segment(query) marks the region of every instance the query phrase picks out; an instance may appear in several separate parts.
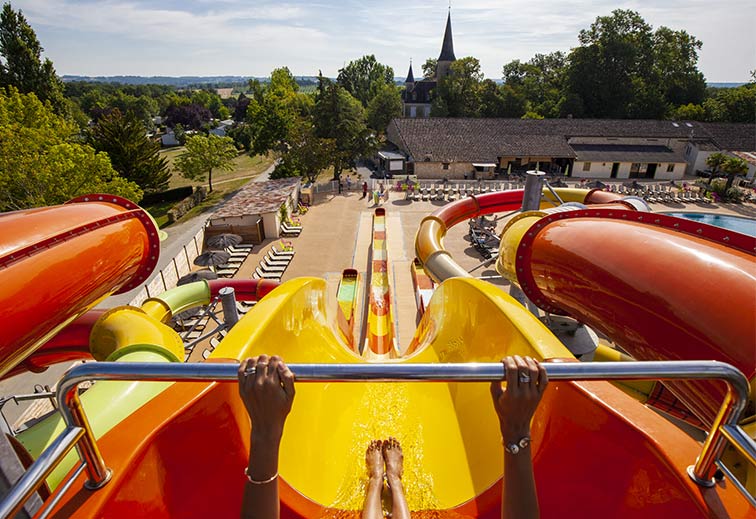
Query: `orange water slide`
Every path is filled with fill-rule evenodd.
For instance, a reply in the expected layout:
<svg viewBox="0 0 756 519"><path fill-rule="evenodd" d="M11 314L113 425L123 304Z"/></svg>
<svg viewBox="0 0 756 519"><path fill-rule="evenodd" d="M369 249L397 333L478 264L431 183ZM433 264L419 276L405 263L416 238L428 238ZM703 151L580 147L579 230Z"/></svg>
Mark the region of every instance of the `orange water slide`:
<svg viewBox="0 0 756 519"><path fill-rule="evenodd" d="M7 373L58 332L106 297L132 289L145 281L157 263L160 249L158 230L148 214L131 201L112 195L86 195L61 206L38 208L7 213L0 216L0 284L3 288L3 299L13 305L12 319L6 319L0 339L0 376Z"/></svg>
<svg viewBox="0 0 756 519"><path fill-rule="evenodd" d="M716 227L658 214L632 211L633 207L616 194L597 190L557 190L563 199L587 204L583 210L559 211L549 215L538 212L524 215L519 222L503 232L514 232L514 237L503 236L500 263L508 258L511 270L501 272L518 284L536 305L552 313L567 314L605 334L639 360L684 360L711 359L732 363L753 381L756 376L756 300L756 239ZM515 190L470 197L448 205L423 220L417 236L416 251L428 271L436 280L469 275L443 248L443 238L450 226L480 215L516 210L522 201L523 190ZM710 424L724 390L716 383L696 382L666 384L704 424Z"/></svg>
<svg viewBox="0 0 756 519"><path fill-rule="evenodd" d="M517 280L524 291L539 307L552 313L567 314L612 338L638 360L675 360L712 359L730 363L739 369L752 381L756 375L756 239L731 231L691 221L653 213L633 213L608 209L587 209L555 214L538 219L523 233L516 251L515 267ZM714 382L690 381L664 384L705 424L711 425L725 390Z"/></svg>

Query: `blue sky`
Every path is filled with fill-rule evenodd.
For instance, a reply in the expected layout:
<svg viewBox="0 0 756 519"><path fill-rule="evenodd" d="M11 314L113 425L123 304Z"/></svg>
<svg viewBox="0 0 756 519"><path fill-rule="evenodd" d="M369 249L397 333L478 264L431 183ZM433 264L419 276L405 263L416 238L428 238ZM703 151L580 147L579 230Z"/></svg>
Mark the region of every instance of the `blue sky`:
<svg viewBox="0 0 756 519"><path fill-rule="evenodd" d="M411 57L419 70L425 59L439 54L448 5L447 1L353 0L337 1L325 0L284 2L229 0L11 0L14 8L23 10L60 74L101 75L244 75L267 76L274 67L287 65L295 75L316 75L319 69L331 77L347 62L366 54L375 54L378 60L393 67L397 76L405 75ZM553 0L454 0L451 7L456 57L471 55L479 58L486 77L500 78L502 65L513 59L527 60L537 52L566 51L577 45L577 32L616 7L635 9L653 26L665 25L675 29L685 29L705 43L699 55L699 68L710 82L745 82L756 65L756 46L753 38L756 4L753 0L649 0L619 3L606 0L585 1Z"/></svg>

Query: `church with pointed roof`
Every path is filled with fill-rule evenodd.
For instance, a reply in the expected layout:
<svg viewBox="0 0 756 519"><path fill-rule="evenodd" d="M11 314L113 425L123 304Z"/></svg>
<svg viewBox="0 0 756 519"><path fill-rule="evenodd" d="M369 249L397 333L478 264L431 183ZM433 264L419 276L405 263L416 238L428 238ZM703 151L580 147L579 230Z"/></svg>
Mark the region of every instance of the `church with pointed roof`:
<svg viewBox="0 0 756 519"><path fill-rule="evenodd" d="M411 62L405 84L405 88L402 95L404 117L415 118L430 117L431 105L433 94L439 80L449 74L451 64L456 60L454 53L450 12L447 19L441 51L437 61L435 73L432 77L415 80Z"/></svg>

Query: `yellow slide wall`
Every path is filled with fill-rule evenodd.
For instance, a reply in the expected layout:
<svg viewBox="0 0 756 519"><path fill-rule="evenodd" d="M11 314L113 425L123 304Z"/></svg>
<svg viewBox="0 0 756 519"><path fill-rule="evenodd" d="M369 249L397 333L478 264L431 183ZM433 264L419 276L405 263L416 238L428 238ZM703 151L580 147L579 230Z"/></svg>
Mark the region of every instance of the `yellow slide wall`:
<svg viewBox="0 0 756 519"><path fill-rule="evenodd" d="M365 449L371 439L396 436L402 444L405 455L405 487L411 510L454 507L478 495L502 476L500 435L487 384L406 383L402 384L299 383L295 404L287 423L281 450L280 475L298 491L321 505L354 510L362 508ZM436 290L413 341L415 354L392 362L494 362L509 354L526 354L539 358L568 357L568 353L543 325L506 294L486 282L469 279L449 279ZM325 306L326 282L318 278L298 278L280 286L263 299L229 333L210 358L240 358L275 352L291 363L364 363L342 343Z"/></svg>

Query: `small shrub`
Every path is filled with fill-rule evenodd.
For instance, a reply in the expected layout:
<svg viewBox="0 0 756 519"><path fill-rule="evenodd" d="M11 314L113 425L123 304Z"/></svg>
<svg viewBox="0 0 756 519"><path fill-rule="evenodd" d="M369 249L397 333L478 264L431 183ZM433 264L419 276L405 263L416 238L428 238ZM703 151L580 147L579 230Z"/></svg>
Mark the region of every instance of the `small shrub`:
<svg viewBox="0 0 756 519"><path fill-rule="evenodd" d="M155 193L145 194L142 198L140 205L147 206L162 203L182 200L191 195L193 191L191 186L186 186Z"/></svg>
<svg viewBox="0 0 756 519"><path fill-rule="evenodd" d="M726 200L730 202L740 203L743 201L744 195L742 191L736 187L732 187L726 191L725 196Z"/></svg>

